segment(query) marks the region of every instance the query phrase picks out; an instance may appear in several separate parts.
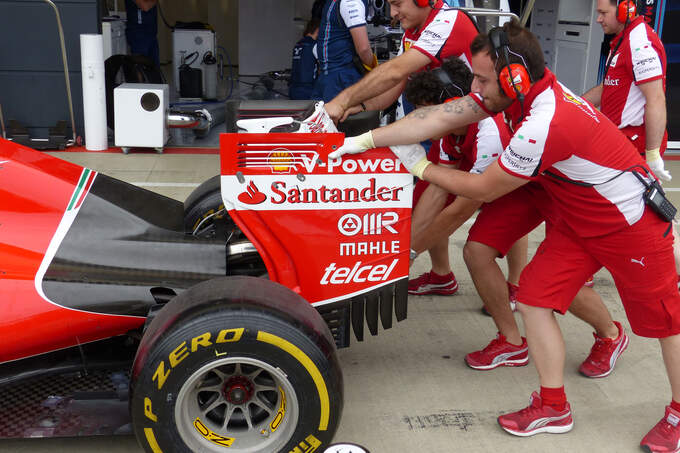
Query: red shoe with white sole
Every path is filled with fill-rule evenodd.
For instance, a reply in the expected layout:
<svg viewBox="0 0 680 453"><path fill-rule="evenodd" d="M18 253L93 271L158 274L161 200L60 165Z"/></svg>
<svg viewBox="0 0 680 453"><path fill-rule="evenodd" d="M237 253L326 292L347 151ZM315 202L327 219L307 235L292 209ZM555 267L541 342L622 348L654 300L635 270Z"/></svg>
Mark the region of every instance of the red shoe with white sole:
<svg viewBox="0 0 680 453"><path fill-rule="evenodd" d="M470 353L465 356L465 360L468 366L477 370L489 370L501 366L523 366L527 365L529 360L528 353L528 347L526 342L526 338L522 337L522 344L518 346L507 342L506 338L502 334L498 333L496 338L491 341L484 349Z"/></svg>
<svg viewBox="0 0 680 453"><path fill-rule="evenodd" d="M419 277L409 280L408 285L408 294L413 295L451 295L457 292L458 288L458 284L454 275L453 272L443 276L437 274L432 271L430 271L419 276Z"/></svg>
<svg viewBox="0 0 680 453"><path fill-rule="evenodd" d="M680 427L678 426L680 421L680 412L676 411L667 405L664 417L654 426L642 440L640 445L643 450L652 453L676 453L680 452Z"/></svg>
<svg viewBox="0 0 680 453"><path fill-rule="evenodd" d="M614 320L614 323L620 332L616 339L602 338L593 333L595 342L588 357L584 361L579 368L579 372L587 377L594 378L600 378L608 376L612 372L619 357L627 347L629 339L620 323Z"/></svg>
<svg viewBox="0 0 680 453"><path fill-rule="evenodd" d="M556 434L569 432L573 427L573 421L569 403L567 403L565 409L561 411L556 410L550 406L543 405L541 397L537 392L533 392L531 396L530 405L519 411L499 416L497 421L503 429L509 433L518 436L526 437L541 433L552 433Z"/></svg>

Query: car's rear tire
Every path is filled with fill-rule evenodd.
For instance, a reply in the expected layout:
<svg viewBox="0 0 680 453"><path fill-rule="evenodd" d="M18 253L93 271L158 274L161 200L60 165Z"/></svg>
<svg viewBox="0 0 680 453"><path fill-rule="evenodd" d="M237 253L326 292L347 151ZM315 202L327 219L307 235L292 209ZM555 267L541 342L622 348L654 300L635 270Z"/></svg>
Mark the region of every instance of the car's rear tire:
<svg viewBox="0 0 680 453"><path fill-rule="evenodd" d="M275 282L249 277L233 277L204 282L173 299L154 319L145 333L136 358L131 381L131 409L134 430L143 448L150 452L214 452L228 450L232 452L289 452L299 446L303 451L330 443L340 420L343 395L342 378L331 334L319 313L298 295Z"/></svg>
<svg viewBox="0 0 680 453"><path fill-rule="evenodd" d="M214 238L216 234L216 221L224 220L229 228L237 229L237 235L243 235L230 218L223 203L221 194L220 175L217 175L207 180L194 190L187 198L184 204L184 224L186 232L195 236L207 238Z"/></svg>
<svg viewBox="0 0 680 453"><path fill-rule="evenodd" d="M248 238L235 223L225 208L221 193L220 176L216 175L204 182L191 193L184 203L184 227L187 234L206 239L221 239L230 244L247 244L252 246ZM237 247L235 251L228 256L228 275L245 275L261 277L266 277L267 269L259 254L253 247L247 252Z"/></svg>

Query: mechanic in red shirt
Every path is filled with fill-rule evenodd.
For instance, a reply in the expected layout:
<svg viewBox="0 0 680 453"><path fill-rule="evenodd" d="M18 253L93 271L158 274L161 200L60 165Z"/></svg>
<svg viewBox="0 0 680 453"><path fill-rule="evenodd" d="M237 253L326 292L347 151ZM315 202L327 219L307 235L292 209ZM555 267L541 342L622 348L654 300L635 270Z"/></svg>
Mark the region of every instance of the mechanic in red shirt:
<svg viewBox="0 0 680 453"><path fill-rule="evenodd" d="M606 0L597 0L598 21L601 25L605 34L615 34L610 43L610 50L603 83L586 92L583 97L601 109L633 143L647 161L654 172L661 180L670 180L671 174L665 170L662 158L667 146L667 115L665 94L667 61L664 46L656 33L644 20L643 16L636 16L635 3L630 1ZM675 261L680 286L680 236L677 235L677 223L673 229Z"/></svg>
<svg viewBox="0 0 680 453"><path fill-rule="evenodd" d="M522 337L508 301L508 293L512 283L518 284L519 275L526 263L527 245L526 235L545 220L547 229L557 222L557 213L544 189L537 183L531 183L488 204L475 200L450 194L440 187L419 179L414 190L414 206L412 222L412 257L426 248L430 253L433 269L430 274L438 270L441 275L450 272L448 244L450 236L481 207L483 207L470 231L464 250L466 264L480 296L498 329L497 337L484 348L466 355L465 361L472 369L489 370L501 366L522 366L528 364L528 352L526 340ZM441 139L435 141L428 154L428 159L433 163L479 174L495 161L509 142L509 132L500 113L476 123L462 127ZM628 338L619 322L614 322L599 295L591 289L583 288L574 299L569 311L595 328L595 345L578 370L587 377L605 377L613 371L616 361L628 345ZM472 80L472 73L461 59L449 58L444 61L441 68L417 73L410 78L405 93L407 100L418 107L441 103L447 98L458 98L469 93ZM426 274L409 282L409 294L418 294L417 290L440 294L453 294L458 286L435 286L432 279ZM503 273L495 259L508 255L508 281L506 290ZM412 285L413 281L426 277L430 285Z"/></svg>
<svg viewBox="0 0 680 453"><path fill-rule="evenodd" d="M399 98L405 87L408 76L417 71L439 67L444 59L451 56L461 57L469 66L470 56L469 45L478 32L475 24L465 13L448 7L442 0L389 0L391 18L399 21L405 31L398 56L378 66L358 82L342 91L333 99L325 105L327 112L335 122L344 120L348 115L365 110L381 110L390 106ZM402 99L398 108L398 118L404 115Z"/></svg>
<svg viewBox="0 0 680 453"><path fill-rule="evenodd" d="M663 161L659 158L665 151L667 143L665 86L666 82L666 55L662 42L642 16L635 16L635 5L633 1L597 0L598 21L601 25L605 34L615 34L610 44L610 52L607 62L603 83L586 92L583 96L602 111L631 141L642 155L646 154L648 162L659 178L666 180L670 175L663 167Z"/></svg>
<svg viewBox="0 0 680 453"><path fill-rule="evenodd" d="M412 109L412 105L406 103L402 95L409 76L415 72L439 67L444 59L452 56L461 58L469 67L470 57L470 44L478 32L476 26L470 17L461 11L450 8L441 0L389 0L391 17L399 21L404 31L398 56L378 66L358 82L344 90L324 106L329 115L335 122L344 120L348 115L365 110L380 110L389 107L398 99L397 118L401 118ZM448 247L445 252L447 261L439 270L433 262L434 270L444 273L428 272L410 281L411 290L419 291L415 286L420 286L426 289L433 285L450 289L457 288L458 284L448 264ZM448 268L449 272L444 272Z"/></svg>
<svg viewBox="0 0 680 453"><path fill-rule="evenodd" d="M509 133L501 115L465 126L442 138L434 139L428 153L430 161L455 168L481 173L492 162L497 159L509 141ZM409 78L404 94L407 101L417 107L437 104L462 97L470 92L472 73L464 61L454 56L444 60L441 67L416 73ZM458 198L435 185L419 179L414 188L412 228L412 236L427 226L443 208L457 225L450 225L451 233L477 210L482 203L470 199ZM408 292L412 295L453 295L458 289L458 284L452 272L449 260L449 234L441 235L428 249L432 265L431 270L409 281ZM524 238L509 254L508 261L509 275L507 280L517 286L521 271L526 263L528 241Z"/></svg>
<svg viewBox="0 0 680 453"><path fill-rule="evenodd" d="M641 336L659 339L673 397L663 417L640 442L643 447L652 451L677 451L680 439L680 294L677 290L669 219L656 212L643 196L649 186L658 184L648 166L631 143L605 115L561 85L545 66L543 54L536 37L513 20L488 35L479 35L472 44L473 90L476 94L444 105L427 107L415 111L401 121L348 140L332 157L346 153L355 153L376 146L392 146L392 150L412 173L453 193L490 202L536 179L543 185L560 214L559 222L547 232L546 237L520 278L518 306L524 322L530 354L538 371L541 390L533 393L528 408L498 417L499 425L512 434L527 436L541 432L564 433L573 428L572 414L564 390L565 345L554 312L564 313L587 277L604 266L612 274L633 331ZM421 147L410 144L480 120L502 110L513 133L510 144L498 159L481 176L431 165Z"/></svg>

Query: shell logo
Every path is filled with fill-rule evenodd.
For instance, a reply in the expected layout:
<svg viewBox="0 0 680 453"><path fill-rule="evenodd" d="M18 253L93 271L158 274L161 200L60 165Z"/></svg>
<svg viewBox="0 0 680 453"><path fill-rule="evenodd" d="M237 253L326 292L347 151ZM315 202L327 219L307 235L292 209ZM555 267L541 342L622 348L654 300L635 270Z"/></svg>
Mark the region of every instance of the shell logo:
<svg viewBox="0 0 680 453"><path fill-rule="evenodd" d="M270 153L268 157L268 162L271 168L273 173L290 173L294 165L294 156L287 149L283 148L277 148Z"/></svg>

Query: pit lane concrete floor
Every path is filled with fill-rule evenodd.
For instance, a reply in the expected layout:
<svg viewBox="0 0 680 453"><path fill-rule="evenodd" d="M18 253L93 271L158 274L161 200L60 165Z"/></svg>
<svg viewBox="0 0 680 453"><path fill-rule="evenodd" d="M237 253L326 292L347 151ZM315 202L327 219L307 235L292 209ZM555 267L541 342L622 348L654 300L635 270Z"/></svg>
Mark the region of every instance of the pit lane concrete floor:
<svg viewBox="0 0 680 453"><path fill-rule="evenodd" d="M490 371L473 371L462 361L465 354L484 346L497 334L491 319L480 313L481 303L460 255L470 225L466 225L450 239L450 254L460 288L455 296L423 296L410 298L408 319L379 334L338 352L344 373L345 391L344 413L335 440L360 443L373 453L432 452L636 452L641 438L661 417L670 395L657 341L631 335L629 348L621 357L613 374L604 379L590 380L578 374L577 369L593 343L590 328L570 315L559 317L567 347L566 389L574 413L575 425L571 433L558 435L542 434L529 438L515 437L505 433L496 422L498 414L526 407L530 393L539 388L533 364L520 368L501 368ZM198 184L218 172L218 157L214 155L183 155L55 153L60 157L181 200ZM142 452L132 436L97 438L1 440L0 451L21 453ZM602 296L614 318L621 321L631 333L610 275L602 270L595 277L595 288ZM666 163L676 178L666 185L676 206L680 205L680 161ZM429 258L423 255L413 264L412 276L429 270ZM530 255L536 248L544 234L542 227L530 235Z"/></svg>

